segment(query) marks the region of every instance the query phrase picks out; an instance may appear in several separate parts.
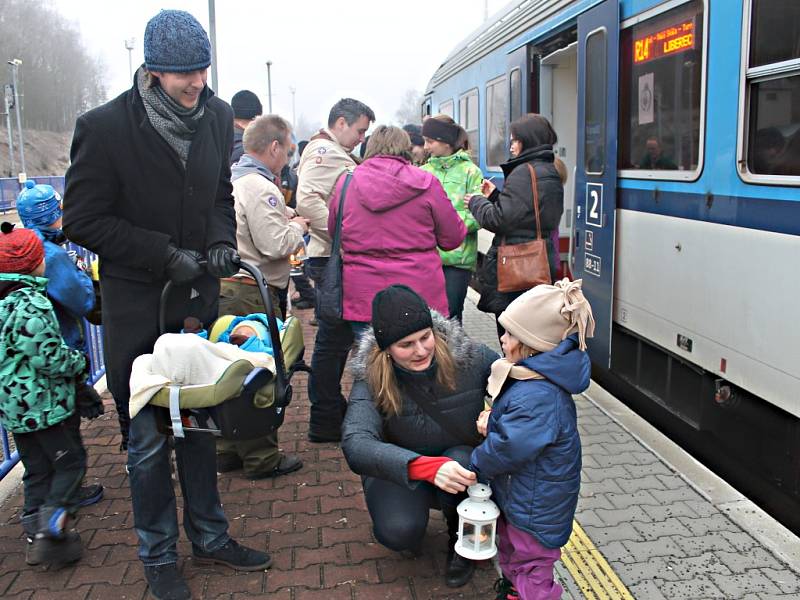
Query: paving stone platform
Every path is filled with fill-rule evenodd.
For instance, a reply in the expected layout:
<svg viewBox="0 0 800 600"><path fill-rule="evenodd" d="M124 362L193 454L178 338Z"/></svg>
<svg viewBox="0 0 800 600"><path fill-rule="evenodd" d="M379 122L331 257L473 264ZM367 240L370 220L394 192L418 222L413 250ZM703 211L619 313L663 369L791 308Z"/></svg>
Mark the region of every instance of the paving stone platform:
<svg viewBox="0 0 800 600"><path fill-rule="evenodd" d="M238 574L222 567L199 567L191 561L189 544L183 536L179 544L181 567L196 598L227 600L264 597L286 600L493 598L492 584L497 575L491 563L482 564L471 583L457 591L446 588L442 582L447 536L443 519L432 512L421 558L407 559L375 543L358 477L350 472L337 444L310 444L306 438L308 411L305 373L295 378L295 397L279 436L283 450L300 454L305 464L300 471L274 480L250 481L235 473L220 476L219 485L232 536L246 544L272 553L274 564L267 572ZM711 598L761 600L800 598L800 577L695 491L675 472L585 397L578 397L579 421L584 447L583 481L577 519L635 597L644 600ZM87 550L79 564L51 573L24 565L24 543L18 521L22 495L20 487L0 508L0 597L7 599L138 600L148 597L136 546L124 454L118 453L119 436L111 399L106 398L107 415L82 427L89 456L88 481L104 483L106 499L81 511L77 525ZM493 318L480 314L468 300L464 320L470 334L499 350ZM580 599L586 597L560 562L556 571L565 588L564 598ZM304 324L307 358L313 350L314 328L309 325L310 311L297 311Z"/></svg>

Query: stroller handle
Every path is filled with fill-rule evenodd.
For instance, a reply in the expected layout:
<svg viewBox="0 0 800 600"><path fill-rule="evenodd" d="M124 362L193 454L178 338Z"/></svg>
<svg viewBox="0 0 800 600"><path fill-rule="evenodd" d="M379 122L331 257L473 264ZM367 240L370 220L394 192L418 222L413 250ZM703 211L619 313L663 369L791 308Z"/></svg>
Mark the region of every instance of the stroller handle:
<svg viewBox="0 0 800 600"><path fill-rule="evenodd" d="M285 407L291 399L291 392L286 371L277 320L274 314L274 307L268 289L266 279L258 268L251 264L240 259L238 262L241 269L245 271L256 281L261 297L268 323L276 371L275 407ZM174 285L169 279L165 284L160 297L158 321L159 335L166 333L166 310L167 300ZM206 261L201 261L199 264L206 265Z"/></svg>

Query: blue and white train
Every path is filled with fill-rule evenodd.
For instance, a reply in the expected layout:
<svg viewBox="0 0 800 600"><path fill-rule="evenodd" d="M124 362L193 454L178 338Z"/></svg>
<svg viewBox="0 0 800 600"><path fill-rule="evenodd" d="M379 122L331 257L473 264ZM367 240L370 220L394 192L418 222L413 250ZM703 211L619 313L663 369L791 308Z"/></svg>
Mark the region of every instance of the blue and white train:
<svg viewBox="0 0 800 600"><path fill-rule="evenodd" d="M756 492L767 507L800 501L800 223L800 1L791 0L515 0L466 39L445 60L430 80L421 108L423 116L447 112L468 131L479 164L486 176L503 183L499 165L507 159L509 122L527 111L548 116L559 136L556 152L569 169L561 231L564 266L583 281L599 327L589 350L598 375L636 389L650 411L679 424L685 438L704 441L732 464L741 465L742 478L757 472L772 484L767 493ZM800 516L788 523L800 530ZM490 239L481 231L482 250Z"/></svg>

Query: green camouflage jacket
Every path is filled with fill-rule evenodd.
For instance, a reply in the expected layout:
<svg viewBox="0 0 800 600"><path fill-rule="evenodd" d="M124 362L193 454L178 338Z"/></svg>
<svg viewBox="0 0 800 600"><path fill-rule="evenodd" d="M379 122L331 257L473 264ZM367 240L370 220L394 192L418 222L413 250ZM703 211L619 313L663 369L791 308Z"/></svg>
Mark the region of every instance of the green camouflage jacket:
<svg viewBox="0 0 800 600"><path fill-rule="evenodd" d="M465 239L459 247L450 251L439 251L443 265L470 269L474 269L477 261L477 232L481 228L470 212L464 200L465 194L480 194L483 175L481 171L471 160L469 153L464 150L460 150L447 157L430 157L427 163L420 168L433 174L439 179L453 206L466 225L468 233Z"/></svg>
<svg viewBox="0 0 800 600"><path fill-rule="evenodd" d="M82 353L67 346L63 341L51 302L46 296L47 279L28 275L0 274L0 382L0 422L7 430L17 433L27 433L42 430L57 424L72 415L75 409L75 377L85 369L85 360Z"/></svg>

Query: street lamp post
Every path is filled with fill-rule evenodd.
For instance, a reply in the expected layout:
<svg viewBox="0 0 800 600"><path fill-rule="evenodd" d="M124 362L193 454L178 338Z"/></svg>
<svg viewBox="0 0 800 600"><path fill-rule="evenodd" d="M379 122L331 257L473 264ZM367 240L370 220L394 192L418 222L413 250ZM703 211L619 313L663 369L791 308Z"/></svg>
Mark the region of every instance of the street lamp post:
<svg viewBox="0 0 800 600"><path fill-rule="evenodd" d="M272 103L271 80L271 69L272 61L266 61L268 84L268 104L269 114L272 114Z"/></svg>
<svg viewBox="0 0 800 600"><path fill-rule="evenodd" d="M290 85L289 89L292 95L292 126L294 130L296 127L296 122L295 99L296 88Z"/></svg>
<svg viewBox="0 0 800 600"><path fill-rule="evenodd" d="M218 79L216 43L216 29L215 6L215 0L209 0L209 20L210 38L212 55L211 70L211 89L218 93Z"/></svg>
<svg viewBox="0 0 800 600"><path fill-rule="evenodd" d="M13 89L11 85L7 84L4 87L4 98L6 122L8 139L10 166L10 174L12 175L16 171L16 167L13 146L13 138L11 116L11 109L14 103L13 98Z"/></svg>
<svg viewBox="0 0 800 600"><path fill-rule="evenodd" d="M14 103L18 132L21 169L22 174L26 172L23 132L22 132L20 111L17 78L18 67L23 63L20 59L13 59L8 61L8 64L11 65L13 90L14 94Z"/></svg>
<svg viewBox="0 0 800 600"><path fill-rule="evenodd" d="M129 56L129 79L133 79L132 62L132 52L134 48L135 44L135 38L131 37L124 40L125 47L128 52Z"/></svg>

